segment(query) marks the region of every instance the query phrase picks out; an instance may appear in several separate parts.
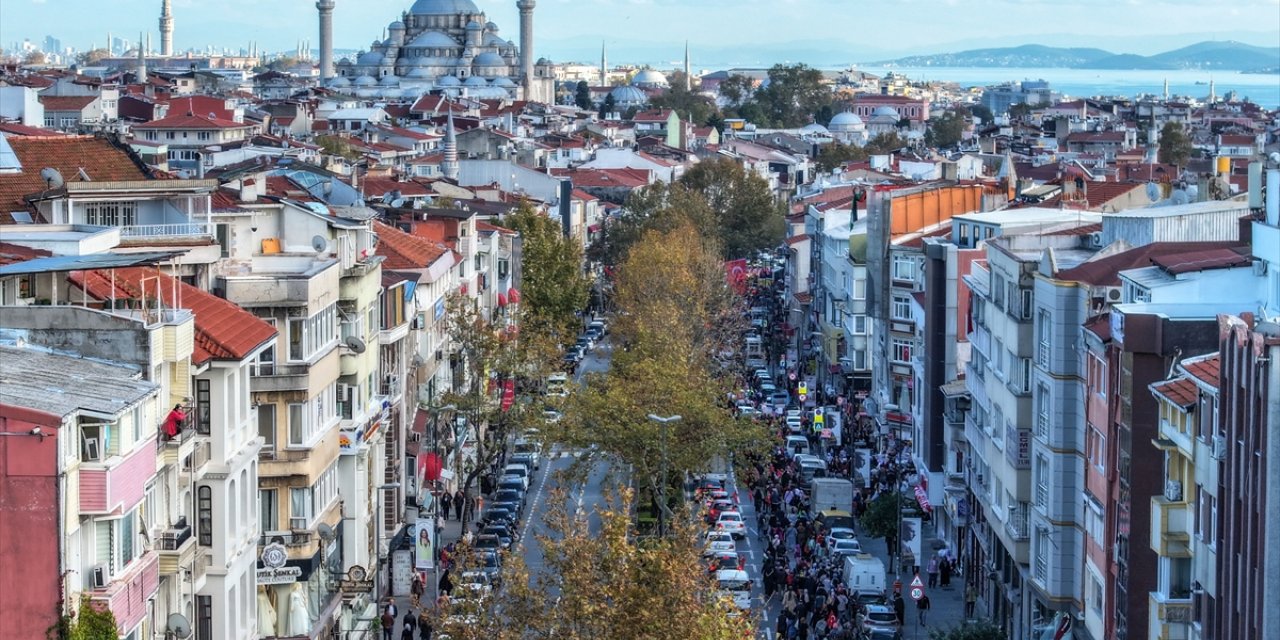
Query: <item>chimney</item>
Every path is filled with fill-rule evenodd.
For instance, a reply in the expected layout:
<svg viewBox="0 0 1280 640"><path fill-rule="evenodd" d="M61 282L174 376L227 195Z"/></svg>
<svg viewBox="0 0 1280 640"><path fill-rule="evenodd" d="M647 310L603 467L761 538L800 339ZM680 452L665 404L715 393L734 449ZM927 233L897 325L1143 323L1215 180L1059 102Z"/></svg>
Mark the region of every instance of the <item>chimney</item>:
<svg viewBox="0 0 1280 640"><path fill-rule="evenodd" d="M257 201L257 191L254 180L242 180L239 192L239 198L241 202L249 203Z"/></svg>

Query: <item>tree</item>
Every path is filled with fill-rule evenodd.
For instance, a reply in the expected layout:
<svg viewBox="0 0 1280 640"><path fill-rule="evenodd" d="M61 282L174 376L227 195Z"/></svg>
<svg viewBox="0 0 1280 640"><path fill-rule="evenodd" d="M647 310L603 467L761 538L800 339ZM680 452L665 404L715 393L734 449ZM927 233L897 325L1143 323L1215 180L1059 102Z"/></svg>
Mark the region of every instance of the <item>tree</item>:
<svg viewBox="0 0 1280 640"><path fill-rule="evenodd" d="M110 53L106 49L99 48L77 54L76 59L78 65L83 66L93 66L98 64L103 60L110 57Z"/></svg>
<svg viewBox="0 0 1280 640"><path fill-rule="evenodd" d="M887 492L881 494L878 498L868 503L866 510L860 518L860 522L865 532L873 538L885 538L890 547L890 552L894 553L893 544L898 532L901 497L896 494Z"/></svg>
<svg viewBox="0 0 1280 640"><path fill-rule="evenodd" d="M1173 121L1168 121L1162 127L1159 138L1158 159L1161 163L1185 166L1191 157L1193 150L1192 142L1179 122Z"/></svg>
<svg viewBox="0 0 1280 640"><path fill-rule="evenodd" d="M772 127L787 128L803 126L825 115L828 121L831 116L831 107L835 97L825 82L822 72L803 64L788 65L777 64L768 71L769 83L755 92L754 97L763 111L763 119L759 124Z"/></svg>
<svg viewBox="0 0 1280 640"><path fill-rule="evenodd" d="M755 81L748 76L740 74L732 74L720 83L718 90L720 95L732 106L736 107L740 106L750 98L755 90Z"/></svg>
<svg viewBox="0 0 1280 640"><path fill-rule="evenodd" d="M655 108L664 109L670 109L680 114L681 118L689 122L698 123L706 122L714 115L718 114L718 109L710 98L694 91L686 90L683 72L676 72L671 79L671 86L665 92L650 99L650 105Z"/></svg>
<svg viewBox="0 0 1280 640"><path fill-rule="evenodd" d="M116 640L119 636L117 632L117 623L113 613L108 607L103 604L93 602L88 596L83 596L78 610L73 617L64 617L55 628L49 630L46 635L61 640Z"/></svg>
<svg viewBox="0 0 1280 640"><path fill-rule="evenodd" d="M839 142L834 142L821 148L815 160L819 170L823 172L829 172L849 162L856 162L865 161L869 154L865 147L859 147L855 145L844 144Z"/></svg>
<svg viewBox="0 0 1280 640"><path fill-rule="evenodd" d="M357 161L360 157L360 153L352 147L349 141L339 136L317 136L316 142L323 152L329 155L340 157L350 161Z"/></svg>
<svg viewBox="0 0 1280 640"><path fill-rule="evenodd" d="M984 125L990 125L994 122L995 114L988 108L984 105L980 104L975 104L970 106L969 110L973 116L979 118Z"/></svg>
<svg viewBox="0 0 1280 640"><path fill-rule="evenodd" d="M46 54L40 51L31 51L24 57L23 62L24 65L37 66L46 64L47 60Z"/></svg>
<svg viewBox="0 0 1280 640"><path fill-rule="evenodd" d="M575 315L586 306L590 284L582 269L582 250L578 244L565 236L560 223L538 212L527 201L522 203L514 213L504 219L504 225L520 234L522 251L522 314L524 321L520 330L564 338L576 334Z"/></svg>
<svg viewBox="0 0 1280 640"><path fill-rule="evenodd" d="M782 205L776 201L766 181L755 173L749 173L740 165L728 158L701 161L682 176L679 181L682 185L701 193L716 216L719 241L726 259L749 257L759 250L774 248L784 238L785 222Z"/></svg>
<svg viewBox="0 0 1280 640"><path fill-rule="evenodd" d="M604 99L601 104L599 112L599 118L603 120L616 110L616 102L611 92Z"/></svg>
<svg viewBox="0 0 1280 640"><path fill-rule="evenodd" d="M1009 106L1007 112L1011 119L1022 119L1028 117L1032 111L1032 107L1025 103L1016 103Z"/></svg>
<svg viewBox="0 0 1280 640"><path fill-rule="evenodd" d="M628 196L622 214L605 225L601 234L588 250L588 257L593 261L612 267L622 262L633 245L638 242L646 231L653 230L667 231L684 222L689 222L705 237L716 236L716 218L702 194L679 183L670 184L660 181L632 191Z"/></svg>
<svg viewBox="0 0 1280 640"><path fill-rule="evenodd" d="M580 109L587 110L593 107L590 92L590 87L586 81L582 80L577 83L575 97L575 103Z"/></svg>
<svg viewBox="0 0 1280 640"><path fill-rule="evenodd" d="M882 132L869 140L864 147L868 155L880 155L890 153L901 149L908 146L908 143L895 132Z"/></svg>
<svg viewBox="0 0 1280 640"><path fill-rule="evenodd" d="M570 506L565 491L556 488L548 498L549 510L544 522L545 532L535 534L543 551L544 569L532 576L519 553L507 555L502 572L503 587L486 600L456 599L433 613L435 631L456 640L646 640L656 638L687 638L691 640L737 640L750 636L756 622L749 616L730 616L732 604L718 595L700 562L701 549L695 523L688 515L677 522L677 534L663 538L639 537L630 519L633 496L628 489L609 489L605 503L594 510L594 519Z"/></svg>
<svg viewBox="0 0 1280 640"><path fill-rule="evenodd" d="M926 135L926 141L933 146L940 148L951 148L959 144L962 139L966 124L964 117L957 113L948 111L939 117L930 120L929 129Z"/></svg>
<svg viewBox="0 0 1280 640"><path fill-rule="evenodd" d="M1007 636L999 625L987 620L967 621L959 625L945 629L933 628L929 631L931 640L1007 640Z"/></svg>
<svg viewBox="0 0 1280 640"><path fill-rule="evenodd" d="M295 67L301 62L298 58L290 56L283 56L273 60L266 65L269 70L282 71Z"/></svg>

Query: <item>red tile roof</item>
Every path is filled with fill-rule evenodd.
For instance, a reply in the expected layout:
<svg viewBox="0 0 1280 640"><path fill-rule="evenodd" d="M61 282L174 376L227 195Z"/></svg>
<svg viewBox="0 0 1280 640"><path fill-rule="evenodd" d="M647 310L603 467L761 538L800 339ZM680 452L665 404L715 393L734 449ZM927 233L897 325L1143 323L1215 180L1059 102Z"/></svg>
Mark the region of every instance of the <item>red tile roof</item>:
<svg viewBox="0 0 1280 640"><path fill-rule="evenodd" d="M0 242L0 265L6 265L31 260L36 258L52 256L51 252L44 250L30 248L25 246L2 242Z"/></svg>
<svg viewBox="0 0 1280 640"><path fill-rule="evenodd" d="M226 99L209 96L195 95L193 96L175 97L168 101L168 113L173 114L188 113L201 115L227 121L234 121L234 110L226 108Z"/></svg>
<svg viewBox="0 0 1280 640"><path fill-rule="evenodd" d="M63 133L47 129L36 127L32 127L14 122L0 122L0 132L6 133L12 136L48 136L63 135Z"/></svg>
<svg viewBox="0 0 1280 640"><path fill-rule="evenodd" d="M1083 203L1090 209L1099 209L1111 201L1121 197L1136 189L1145 188L1145 184L1135 182L1129 183L1086 181L1083 199L1066 200L1067 205ZM1044 208L1055 208L1064 204L1064 192L1059 193L1035 206ZM1078 190L1075 198L1081 198Z"/></svg>
<svg viewBox="0 0 1280 640"><path fill-rule="evenodd" d="M40 96L39 99L43 106L46 112L51 111L80 111L93 102L100 98L95 95L93 96Z"/></svg>
<svg viewBox="0 0 1280 640"><path fill-rule="evenodd" d="M444 255L451 252L445 245L411 234L379 221L374 221L374 228L378 235L377 255L385 257L383 269L423 269L429 267Z"/></svg>
<svg viewBox="0 0 1280 640"><path fill-rule="evenodd" d="M506 228L486 222L482 220L477 220L476 223L477 231L482 232L497 232L503 234L516 235L516 232Z"/></svg>
<svg viewBox="0 0 1280 640"><path fill-rule="evenodd" d="M13 222L10 213L14 211L36 211L25 203L24 197L47 190L47 184L40 175L41 169L48 167L58 170L66 181L77 181L81 168L93 181L147 180L148 176L144 169L125 151L114 146L106 140L89 136L58 136L14 136L6 138L22 166L21 172L0 174L0 224Z"/></svg>
<svg viewBox="0 0 1280 640"><path fill-rule="evenodd" d="M111 299L113 278L117 296L141 297L145 281L148 296L158 287L163 304L171 308L189 309L194 314L195 336L193 363L201 364L210 360L242 360L276 336L276 329L266 322L235 304L151 269L134 267L111 270L79 271L70 273L68 280L85 290L90 295L102 301Z"/></svg>
<svg viewBox="0 0 1280 640"><path fill-rule="evenodd" d="M1098 286L1120 286L1119 272L1129 269L1151 266L1159 256L1169 256L1216 249L1225 249L1239 243L1234 241L1221 241L1219 242L1176 242L1154 243L1083 263L1075 267L1058 272L1056 277L1060 280L1080 282Z"/></svg>
<svg viewBox="0 0 1280 640"><path fill-rule="evenodd" d="M1153 257L1152 262L1172 275L1176 275L1212 269L1236 267L1249 265L1252 261L1250 256L1242 254L1231 248L1211 248L1198 251L1190 251Z"/></svg>
<svg viewBox="0 0 1280 640"><path fill-rule="evenodd" d="M1089 319L1082 325L1085 330L1094 334L1104 342L1109 342L1112 336L1111 331L1110 313L1105 313Z"/></svg>
<svg viewBox="0 0 1280 640"><path fill-rule="evenodd" d="M164 118L134 125L133 129L224 129L247 128L253 125L218 118L211 118L206 116L196 115L190 112L171 115Z"/></svg>
<svg viewBox="0 0 1280 640"><path fill-rule="evenodd" d="M1220 373L1220 356L1216 353L1202 359L1182 361L1180 368L1206 386L1217 389L1219 385Z"/></svg>
<svg viewBox="0 0 1280 640"><path fill-rule="evenodd" d="M633 122L659 123L663 123L667 122L671 115L672 111L668 109L660 109L640 112L636 113L632 119Z"/></svg>
<svg viewBox="0 0 1280 640"><path fill-rule="evenodd" d="M650 172L646 170L634 169L580 169L574 170L552 169L552 175L568 176L575 187L590 188L640 188L648 185Z"/></svg>
<svg viewBox="0 0 1280 640"><path fill-rule="evenodd" d="M1161 382L1151 385L1152 392L1164 398L1175 405L1185 409L1194 405L1198 398L1198 390L1194 382L1183 377Z"/></svg>

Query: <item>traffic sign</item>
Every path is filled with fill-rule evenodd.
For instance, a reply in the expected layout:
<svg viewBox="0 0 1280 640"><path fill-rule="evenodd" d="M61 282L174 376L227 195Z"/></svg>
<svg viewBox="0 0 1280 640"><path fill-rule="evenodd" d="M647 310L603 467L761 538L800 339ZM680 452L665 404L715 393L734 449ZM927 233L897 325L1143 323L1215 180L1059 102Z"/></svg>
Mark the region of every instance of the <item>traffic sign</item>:
<svg viewBox="0 0 1280 640"><path fill-rule="evenodd" d="M914 577L910 584L911 587L915 588L919 588L923 589L924 583L919 575L917 573Z"/></svg>
<svg viewBox="0 0 1280 640"><path fill-rule="evenodd" d="M797 374L794 372L790 372L788 375L789 380L793 381L797 379Z"/></svg>
<svg viewBox="0 0 1280 640"><path fill-rule="evenodd" d="M804 403L807 399L807 395L803 393L802 392L799 396L799 397L800 402Z"/></svg>
<svg viewBox="0 0 1280 640"><path fill-rule="evenodd" d="M815 413L813 417L813 421L815 425L820 425L824 423L824 418L823 414L819 412L820 413Z"/></svg>
<svg viewBox="0 0 1280 640"><path fill-rule="evenodd" d="M924 589L916 586L912 586L910 590L910 597L914 600L918 602L924 597Z"/></svg>
<svg viewBox="0 0 1280 640"><path fill-rule="evenodd" d="M807 395L807 387L805 383L801 383L798 389L798 393L802 396Z"/></svg>

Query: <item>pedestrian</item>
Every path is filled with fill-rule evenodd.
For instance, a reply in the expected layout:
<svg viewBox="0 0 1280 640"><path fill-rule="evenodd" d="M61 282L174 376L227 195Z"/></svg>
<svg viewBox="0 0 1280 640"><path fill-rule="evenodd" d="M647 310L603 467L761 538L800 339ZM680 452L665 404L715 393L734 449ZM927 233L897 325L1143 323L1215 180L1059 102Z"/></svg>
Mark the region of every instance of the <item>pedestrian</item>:
<svg viewBox="0 0 1280 640"><path fill-rule="evenodd" d="M939 560L937 556L933 556L930 561L927 567L928 579L928 587L932 589L936 587L938 583L939 573Z"/></svg>
<svg viewBox="0 0 1280 640"><path fill-rule="evenodd" d="M442 594L451 595L454 586L449 571L445 571L440 578L439 586L439 590Z"/></svg>
<svg viewBox="0 0 1280 640"><path fill-rule="evenodd" d="M433 630L432 622L428 610L423 608L418 617L418 627L420 631L420 636L421 640L432 640Z"/></svg>
<svg viewBox="0 0 1280 640"><path fill-rule="evenodd" d="M941 586L944 588L950 588L951 577L954 567L954 561L949 557L942 558L940 563L941 577Z"/></svg>
<svg viewBox="0 0 1280 640"><path fill-rule="evenodd" d="M973 619L975 611L977 596L977 592L976 585L971 582L966 586L964 596L965 610L965 620Z"/></svg>
<svg viewBox="0 0 1280 640"><path fill-rule="evenodd" d="M421 606L421 598L425 591L425 587L422 575L415 571L413 575L411 586L411 594L414 606Z"/></svg>
<svg viewBox="0 0 1280 640"><path fill-rule="evenodd" d="M462 520L464 505L466 501L466 496L460 488L453 497L453 503L455 510L456 519L460 521Z"/></svg>
<svg viewBox="0 0 1280 640"><path fill-rule="evenodd" d="M896 593L893 602L893 607L900 627L905 623L905 602L900 593Z"/></svg>
<svg viewBox="0 0 1280 640"><path fill-rule="evenodd" d="M384 611L380 618L383 640L392 640L396 617L388 606Z"/></svg>
<svg viewBox="0 0 1280 640"><path fill-rule="evenodd" d="M930 607L930 601L927 595L923 595L917 602L918 612L918 618L920 625L927 626L926 615Z"/></svg>
<svg viewBox="0 0 1280 640"><path fill-rule="evenodd" d="M403 617L403 627L401 635L401 640L413 640L416 626L416 619L411 612L406 611Z"/></svg>
<svg viewBox="0 0 1280 640"><path fill-rule="evenodd" d="M453 499L452 493L444 492L440 500L441 500L443 520L448 521Z"/></svg>

